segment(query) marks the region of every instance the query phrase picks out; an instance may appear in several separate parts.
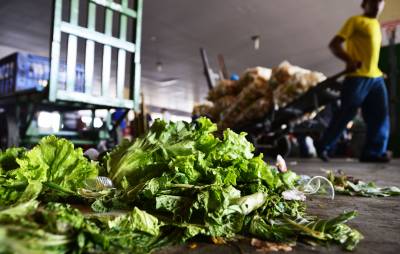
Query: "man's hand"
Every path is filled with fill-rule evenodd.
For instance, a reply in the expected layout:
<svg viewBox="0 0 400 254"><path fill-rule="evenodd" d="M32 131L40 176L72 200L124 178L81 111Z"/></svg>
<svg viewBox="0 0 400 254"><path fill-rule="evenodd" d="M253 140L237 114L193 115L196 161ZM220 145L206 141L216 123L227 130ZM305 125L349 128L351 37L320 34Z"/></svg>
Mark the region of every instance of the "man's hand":
<svg viewBox="0 0 400 254"><path fill-rule="evenodd" d="M349 72L353 72L360 68L361 68L362 64L360 61L348 60L350 61L346 61L346 71Z"/></svg>

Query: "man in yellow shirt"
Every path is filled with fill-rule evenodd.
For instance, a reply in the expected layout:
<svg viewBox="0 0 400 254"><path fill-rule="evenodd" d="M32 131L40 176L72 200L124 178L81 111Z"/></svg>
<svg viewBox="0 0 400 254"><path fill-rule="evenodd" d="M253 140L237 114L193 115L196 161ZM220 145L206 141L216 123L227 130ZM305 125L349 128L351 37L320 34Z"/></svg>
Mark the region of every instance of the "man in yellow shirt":
<svg viewBox="0 0 400 254"><path fill-rule="evenodd" d="M385 2L384 0L363 0L361 7L364 11L363 15L354 16L349 18L337 35L334 37L329 46L334 55L346 63L346 68L348 72L347 76L343 84L341 95L341 107L335 115L317 147L318 156L324 161L328 161L328 153L337 141L349 122L354 118L357 113L358 108L362 108L362 114L367 126L367 134L364 149L360 158L361 162L390 162L390 157L387 153L387 146L389 135L389 119L388 98L385 83L378 65L382 38L379 21L376 19L383 10Z"/></svg>

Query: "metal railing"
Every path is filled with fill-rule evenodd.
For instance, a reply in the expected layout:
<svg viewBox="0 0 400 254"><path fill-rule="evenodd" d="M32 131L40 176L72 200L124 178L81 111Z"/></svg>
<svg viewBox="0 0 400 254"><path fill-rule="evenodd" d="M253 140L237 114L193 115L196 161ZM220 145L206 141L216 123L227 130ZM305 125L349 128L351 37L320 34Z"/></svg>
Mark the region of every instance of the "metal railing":
<svg viewBox="0 0 400 254"><path fill-rule="evenodd" d="M142 16L143 0L135 0L135 7L132 9L128 7L128 0L121 0L121 4L116 3L112 0L87 0L88 4L87 11L87 26L83 26L79 25L79 19L80 15L86 15L79 7L80 5L79 0L54 0L54 10L52 34L51 49L50 83L49 90L49 101L54 102L58 100L93 104L95 105L119 108L137 108L139 99L141 69L140 58L141 38ZM82 93L74 91L74 86L76 77L75 70L77 64L78 44L78 38L86 39L85 58L85 91ZM58 73L60 61L61 47L61 38L62 32L68 36L67 43L67 72L66 89L61 89L55 84L58 84ZM100 96L94 96L93 92L95 57L95 43L102 45L103 49L102 60L102 67ZM112 53L113 48L117 49L116 96L112 98L110 92ZM130 73L129 86L130 94L129 99L124 99L124 90L125 82L127 53L133 54ZM96 9L99 5L105 8L104 31L100 32L95 30L96 24ZM119 34L118 38L112 36L113 22L113 17L114 13L119 13ZM69 21L62 21L62 15L64 6L62 1L70 1L70 6ZM129 41L127 37L128 31L128 17L135 21L133 26L134 43Z"/></svg>

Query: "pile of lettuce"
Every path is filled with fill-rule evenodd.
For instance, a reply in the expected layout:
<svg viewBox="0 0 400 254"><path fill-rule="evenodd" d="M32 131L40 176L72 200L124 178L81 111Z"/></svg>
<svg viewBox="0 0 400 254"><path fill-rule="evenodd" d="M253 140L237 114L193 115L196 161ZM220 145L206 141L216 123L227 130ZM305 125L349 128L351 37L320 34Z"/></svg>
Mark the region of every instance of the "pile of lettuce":
<svg viewBox="0 0 400 254"><path fill-rule="evenodd" d="M298 241L319 244L337 243L347 250L353 250L363 236L358 231L349 227L346 222L356 216L356 212L348 212L331 219L321 219L307 215L305 202L301 200L285 200L282 192L298 190L298 176L292 171L281 172L276 168L265 163L261 155L254 157L252 144L247 141L244 133L237 134L227 129L219 139L214 133L217 129L215 124L204 117L193 123L156 121L146 135L131 142L126 140L98 162L91 161L85 158L80 148L75 149L69 141L51 136L45 138L30 151L20 148L12 148L0 153L0 253L144 253L168 245L179 244L200 237L220 237L228 239L241 235L275 242L292 243Z"/></svg>

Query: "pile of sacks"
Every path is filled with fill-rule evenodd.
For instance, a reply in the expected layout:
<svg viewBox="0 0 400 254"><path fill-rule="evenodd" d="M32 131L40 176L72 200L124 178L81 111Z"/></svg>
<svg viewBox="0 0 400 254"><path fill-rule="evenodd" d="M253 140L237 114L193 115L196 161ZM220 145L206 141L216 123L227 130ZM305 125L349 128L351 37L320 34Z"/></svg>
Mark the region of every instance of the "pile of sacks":
<svg viewBox="0 0 400 254"><path fill-rule="evenodd" d="M315 86L326 78L322 73L310 71L290 64L286 61L275 68L271 69L260 67L253 68L246 70L239 80L235 81L229 80L221 80L217 86L210 91L207 97L208 103L195 106L193 114L197 116L201 115L210 117L223 129L243 124L247 122L262 118L273 109L285 106Z"/></svg>
<svg viewBox="0 0 400 254"><path fill-rule="evenodd" d="M273 73L270 82L271 83L275 84L275 88L273 92L274 103L279 107L283 107L299 97L310 89L326 79L325 75L319 72L315 72L296 66L290 64L290 63L286 61L282 63L277 67L273 69Z"/></svg>

